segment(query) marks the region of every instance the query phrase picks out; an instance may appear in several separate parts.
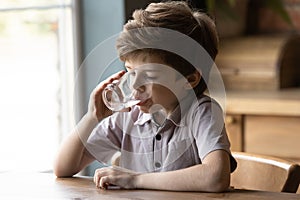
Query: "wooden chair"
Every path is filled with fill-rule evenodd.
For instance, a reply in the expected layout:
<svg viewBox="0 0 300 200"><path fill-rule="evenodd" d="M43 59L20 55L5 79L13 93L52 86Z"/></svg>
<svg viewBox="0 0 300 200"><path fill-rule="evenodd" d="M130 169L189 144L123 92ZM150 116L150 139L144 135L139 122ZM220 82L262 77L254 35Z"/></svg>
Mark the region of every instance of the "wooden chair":
<svg viewBox="0 0 300 200"><path fill-rule="evenodd" d="M234 188L239 189L245 189L260 190L278 192L285 192L296 193L300 182L300 166L293 162L282 159L272 157L241 152L233 152L232 155L236 159L238 164L236 170L232 173L231 178L231 184Z"/></svg>

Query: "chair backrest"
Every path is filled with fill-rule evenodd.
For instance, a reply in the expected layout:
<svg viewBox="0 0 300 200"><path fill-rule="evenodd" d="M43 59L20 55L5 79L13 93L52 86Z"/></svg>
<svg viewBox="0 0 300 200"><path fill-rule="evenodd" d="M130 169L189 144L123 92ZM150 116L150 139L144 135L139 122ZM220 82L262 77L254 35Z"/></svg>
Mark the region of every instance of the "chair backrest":
<svg viewBox="0 0 300 200"><path fill-rule="evenodd" d="M238 163L237 168L231 175L231 184L234 188L241 189L248 189L269 191L278 192L285 192L296 193L300 182L300 166L294 162L269 156L260 155L241 152L233 152L232 155L236 159Z"/></svg>

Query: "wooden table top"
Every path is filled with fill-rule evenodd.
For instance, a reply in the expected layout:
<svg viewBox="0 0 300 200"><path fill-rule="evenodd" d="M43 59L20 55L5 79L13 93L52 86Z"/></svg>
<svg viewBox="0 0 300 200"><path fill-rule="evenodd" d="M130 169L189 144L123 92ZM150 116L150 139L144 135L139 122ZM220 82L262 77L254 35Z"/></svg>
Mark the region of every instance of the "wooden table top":
<svg viewBox="0 0 300 200"><path fill-rule="evenodd" d="M19 173L4 172L0 174L0 199L10 200L11 199L20 199L24 200L29 199L74 199L78 200L83 199L94 199L113 200L117 199L126 200L130 199L141 200L175 200L190 199L213 200L219 199L244 200L278 200L287 199L292 200L296 199L300 200L300 194L278 193L257 191L237 190L221 193L182 192L173 192L149 190L104 190L96 188L91 177L58 178L56 178L52 173L25 173L17 172Z"/></svg>

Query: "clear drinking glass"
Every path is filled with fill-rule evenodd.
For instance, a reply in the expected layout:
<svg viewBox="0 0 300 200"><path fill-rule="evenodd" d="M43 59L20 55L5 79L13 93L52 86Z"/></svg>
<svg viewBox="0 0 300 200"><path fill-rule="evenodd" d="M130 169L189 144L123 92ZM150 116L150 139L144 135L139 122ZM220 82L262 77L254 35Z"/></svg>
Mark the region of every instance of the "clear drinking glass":
<svg viewBox="0 0 300 200"><path fill-rule="evenodd" d="M133 86L134 84L137 85L137 78L135 74L137 72L126 72L121 78L121 79L113 81L113 83L109 84L104 90L102 94L102 97L105 104L110 110L115 111L120 111L127 108L131 107L146 99L150 96L148 91L144 90L142 96ZM136 87L140 87L146 87L142 85L140 85Z"/></svg>

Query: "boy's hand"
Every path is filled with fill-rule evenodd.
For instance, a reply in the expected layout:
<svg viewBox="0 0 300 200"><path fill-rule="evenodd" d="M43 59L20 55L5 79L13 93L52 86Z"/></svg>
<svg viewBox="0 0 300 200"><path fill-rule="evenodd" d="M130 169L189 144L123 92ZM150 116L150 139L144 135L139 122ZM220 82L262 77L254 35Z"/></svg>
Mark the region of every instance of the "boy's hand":
<svg viewBox="0 0 300 200"><path fill-rule="evenodd" d="M108 78L97 85L97 86L92 92L90 96L88 109L88 113L99 121L108 116L112 114L112 111L107 108L104 103L102 99L102 93L105 88L108 84L110 84L115 80L117 80L121 78L125 73L125 71L121 71L119 72L114 74Z"/></svg>
<svg viewBox="0 0 300 200"><path fill-rule="evenodd" d="M139 174L133 171L125 169L120 167L112 166L113 167L109 167L101 168L96 170L94 176L94 181L97 187L103 189L108 189L108 186L111 185L119 186L121 188L129 189L133 189L137 188L136 185L136 178Z"/></svg>

